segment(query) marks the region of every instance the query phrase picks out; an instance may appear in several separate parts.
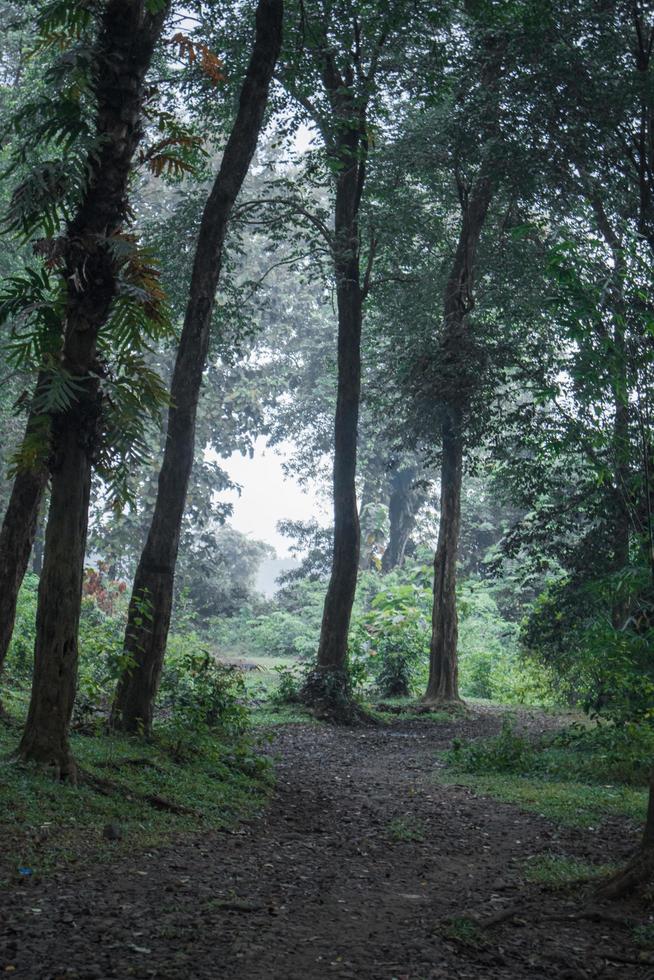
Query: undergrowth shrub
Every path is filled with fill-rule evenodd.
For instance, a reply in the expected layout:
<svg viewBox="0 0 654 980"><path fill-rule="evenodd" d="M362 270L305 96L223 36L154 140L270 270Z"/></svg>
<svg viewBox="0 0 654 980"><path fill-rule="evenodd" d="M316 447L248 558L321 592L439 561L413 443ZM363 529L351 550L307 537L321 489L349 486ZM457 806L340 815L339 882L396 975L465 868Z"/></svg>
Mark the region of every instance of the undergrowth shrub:
<svg viewBox="0 0 654 980"><path fill-rule="evenodd" d="M164 713L168 724L176 726L181 731L194 732L217 729L229 736L240 736L247 727L248 713L245 701L245 684L242 672L236 667L218 662L208 649L204 648L199 637L194 634L182 636L172 634L170 638L159 693L158 704Z"/></svg>
<svg viewBox="0 0 654 980"><path fill-rule="evenodd" d="M619 572L589 581L579 581L569 577L557 581L538 597L520 630L520 640L533 662L545 666L559 695L570 703L577 704L592 717L603 717L620 723L646 719L654 702L654 673L651 580L647 569L635 566ZM614 627L612 612L617 599L628 612L627 618L618 628Z"/></svg>
<svg viewBox="0 0 654 980"><path fill-rule="evenodd" d="M556 733L551 733L532 739L517 733L511 720L506 718L499 735L488 738L469 741L455 739L446 759L450 767L460 772L483 774L493 772L602 785L610 784L646 786L654 755L654 727L649 723L632 723L621 726L609 724L586 727L576 724Z"/></svg>
<svg viewBox="0 0 654 980"><path fill-rule="evenodd" d="M429 639L429 592L416 582L403 583L383 581L381 590L374 596L369 607L354 618L349 640L349 658L355 681L363 681L367 674L371 677L379 694L384 697L407 696L416 688L420 669L428 661Z"/></svg>
<svg viewBox="0 0 654 980"><path fill-rule="evenodd" d="M500 733L496 736L469 741L453 739L451 750L445 755L450 766L462 772L473 773L500 772L517 773L527 773L537 768L537 753L528 739L516 733L512 719L504 719Z"/></svg>

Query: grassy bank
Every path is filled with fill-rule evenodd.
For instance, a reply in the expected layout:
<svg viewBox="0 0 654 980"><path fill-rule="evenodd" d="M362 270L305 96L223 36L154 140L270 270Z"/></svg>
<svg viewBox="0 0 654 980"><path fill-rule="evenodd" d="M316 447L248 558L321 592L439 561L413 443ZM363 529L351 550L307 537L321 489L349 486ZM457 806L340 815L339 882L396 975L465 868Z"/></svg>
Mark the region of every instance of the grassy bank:
<svg viewBox="0 0 654 980"><path fill-rule="evenodd" d="M83 775L79 787L55 784L51 775L7 761L16 746L20 728L0 724L0 840L0 884L66 870L89 867L129 854L138 860L138 854L179 834L232 828L240 819L254 816L266 800L272 781L271 769L258 752L256 744L246 739L223 741L212 735L199 736L185 746L165 732L150 741L101 735L72 735L72 748Z"/></svg>

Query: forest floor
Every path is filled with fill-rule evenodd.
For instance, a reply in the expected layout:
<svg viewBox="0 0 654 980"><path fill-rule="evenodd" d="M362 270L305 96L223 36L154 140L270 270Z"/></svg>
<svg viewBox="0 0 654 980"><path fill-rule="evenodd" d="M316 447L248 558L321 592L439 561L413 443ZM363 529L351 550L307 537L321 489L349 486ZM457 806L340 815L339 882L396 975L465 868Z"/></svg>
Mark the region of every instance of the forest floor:
<svg viewBox="0 0 654 980"><path fill-rule="evenodd" d="M265 811L232 829L180 837L175 843L127 856L121 848L112 863L9 884L0 907L0 973L33 980L60 978L229 978L235 980L307 980L333 978L396 980L477 980L654 978L654 955L642 952L635 938L648 928L648 910L641 901L608 906L593 905L591 884L556 887L543 870L565 860L573 869L624 861L637 838L635 824L617 813L590 826L569 826L440 778L443 771L439 753L456 738L496 734L501 724L501 711L476 708L469 716L445 721L399 719L387 725L343 731L310 724L287 724L274 729L269 750L276 759L277 785ZM518 724L540 730L558 723L546 715L520 713Z"/></svg>

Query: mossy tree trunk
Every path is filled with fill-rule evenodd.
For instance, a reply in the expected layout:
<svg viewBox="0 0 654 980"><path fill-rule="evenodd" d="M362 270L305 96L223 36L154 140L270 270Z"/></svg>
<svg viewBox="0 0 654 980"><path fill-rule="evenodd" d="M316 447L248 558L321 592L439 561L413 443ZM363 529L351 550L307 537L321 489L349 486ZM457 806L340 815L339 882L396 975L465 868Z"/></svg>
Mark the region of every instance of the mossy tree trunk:
<svg viewBox="0 0 654 980"><path fill-rule="evenodd" d="M98 334L106 320L115 294L117 269L108 241L121 227L128 214L127 188L134 155L142 134L141 110L145 89L145 79L167 10L167 4L151 15L145 0L108 0L95 48L97 113L96 128L98 148L89 159L89 182L79 209L67 228L65 275L68 284L62 366L77 383L75 402L51 419L51 496L38 598L33 683L28 715L18 754L20 759L54 767L60 778L76 779L76 769L67 740L77 678L78 634L92 464L97 444L96 433L100 410L98 380L94 372Z"/></svg>

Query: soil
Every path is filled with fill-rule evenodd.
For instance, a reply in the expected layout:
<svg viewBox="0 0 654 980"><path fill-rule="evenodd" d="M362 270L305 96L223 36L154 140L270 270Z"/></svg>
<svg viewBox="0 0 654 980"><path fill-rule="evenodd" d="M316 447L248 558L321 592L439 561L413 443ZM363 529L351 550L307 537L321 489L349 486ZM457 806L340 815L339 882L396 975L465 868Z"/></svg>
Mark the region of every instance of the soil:
<svg viewBox="0 0 654 980"><path fill-rule="evenodd" d="M477 796L469 788L440 785L435 779L438 752L456 736L488 735L499 729L500 715L487 711L450 723L392 721L389 726L348 730L296 725L276 728L271 750L277 759L278 784L270 806L260 818L231 832L198 836L109 867L23 885L6 892L0 914L0 973L33 980L61 978L229 978L233 980L309 980L327 978L391 980L477 980L654 978L654 963L640 962L629 920L644 921L647 910L637 903L592 907L588 894L555 892L525 883L520 869L527 856L554 853L598 863L625 860L636 840L636 829L617 819L589 831L563 828L518 808ZM498 920L461 935L459 916ZM541 728L553 720L524 716L523 723ZM588 918L566 919L583 910Z"/></svg>

